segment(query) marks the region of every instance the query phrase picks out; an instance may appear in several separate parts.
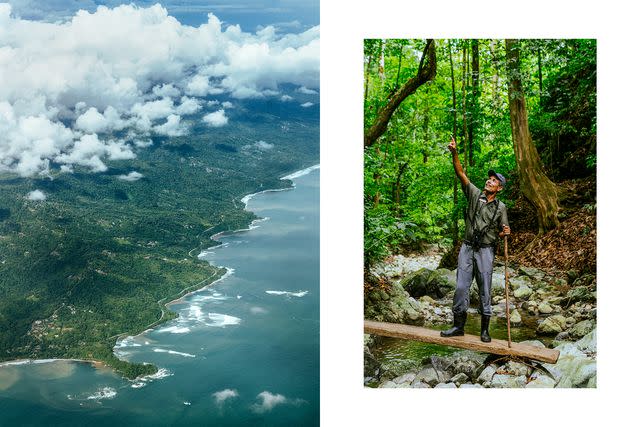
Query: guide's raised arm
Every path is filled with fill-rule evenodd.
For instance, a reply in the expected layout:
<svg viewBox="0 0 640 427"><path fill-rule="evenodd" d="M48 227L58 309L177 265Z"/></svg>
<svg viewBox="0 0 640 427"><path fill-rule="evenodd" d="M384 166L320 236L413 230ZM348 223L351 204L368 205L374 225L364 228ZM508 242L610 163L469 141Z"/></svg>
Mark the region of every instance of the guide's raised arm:
<svg viewBox="0 0 640 427"><path fill-rule="evenodd" d="M453 160L453 164L455 172L461 182L463 187L469 183L469 180L464 172L458 156L455 139L452 135L451 140L447 148L451 151Z"/></svg>

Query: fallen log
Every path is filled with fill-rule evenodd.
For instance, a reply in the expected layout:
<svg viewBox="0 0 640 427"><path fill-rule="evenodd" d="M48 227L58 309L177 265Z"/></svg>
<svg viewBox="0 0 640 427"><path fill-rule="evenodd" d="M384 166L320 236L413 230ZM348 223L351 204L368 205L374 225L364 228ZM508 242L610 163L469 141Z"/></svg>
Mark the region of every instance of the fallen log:
<svg viewBox="0 0 640 427"><path fill-rule="evenodd" d="M512 342L510 348L506 340L493 339L488 343L482 342L479 336L465 334L464 336L450 337L441 337L439 331L416 326L402 324L379 322L368 320L364 320L364 332L370 334L424 342L472 350L474 351L508 356L521 357L553 364L557 362L559 355L558 350L539 347L518 343Z"/></svg>

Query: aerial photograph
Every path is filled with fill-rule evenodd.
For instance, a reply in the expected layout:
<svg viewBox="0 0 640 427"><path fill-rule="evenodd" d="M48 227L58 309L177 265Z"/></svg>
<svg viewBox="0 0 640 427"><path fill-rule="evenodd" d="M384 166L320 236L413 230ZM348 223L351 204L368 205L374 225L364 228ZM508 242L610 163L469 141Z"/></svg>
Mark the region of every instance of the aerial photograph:
<svg viewBox="0 0 640 427"><path fill-rule="evenodd" d="M319 189L320 177L320 52L319 1L257 0L222 2L217 0L165 1L58 0L54 1L0 0L0 425L219 425L320 425Z"/></svg>

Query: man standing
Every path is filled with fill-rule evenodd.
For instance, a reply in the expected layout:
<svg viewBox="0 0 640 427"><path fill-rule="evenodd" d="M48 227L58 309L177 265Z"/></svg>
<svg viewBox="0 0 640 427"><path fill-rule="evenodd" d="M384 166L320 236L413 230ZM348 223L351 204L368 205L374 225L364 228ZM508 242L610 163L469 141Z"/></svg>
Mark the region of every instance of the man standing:
<svg viewBox="0 0 640 427"><path fill-rule="evenodd" d="M488 170L488 178L482 191L470 182L463 170L457 152L455 139L453 137L448 147L452 154L455 173L462 183L462 187L467 200L467 208L465 214L465 234L464 241L459 252L455 294L452 308L454 319L452 328L441 332L440 336L447 337L464 335L464 331L469 303L469 291L473 278L476 278L481 304L481 341L490 343L489 322L491 314L491 290L493 265L498 238L510 234L505 204L496 199L497 193L503 189L506 182L504 176L492 170Z"/></svg>

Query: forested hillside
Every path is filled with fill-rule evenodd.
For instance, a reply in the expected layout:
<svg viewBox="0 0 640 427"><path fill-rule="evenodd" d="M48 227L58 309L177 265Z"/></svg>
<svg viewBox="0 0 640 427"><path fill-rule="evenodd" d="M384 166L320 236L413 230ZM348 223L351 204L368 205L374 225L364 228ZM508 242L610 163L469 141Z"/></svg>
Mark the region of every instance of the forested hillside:
<svg viewBox="0 0 640 427"><path fill-rule="evenodd" d="M107 173L97 174L79 167L74 173L55 172L53 176L40 175L27 179L7 172L0 176L0 361L23 358L70 358L102 360L131 378L156 370L152 365L130 364L117 359L111 351L120 334L138 334L155 322L175 316L163 306L187 291L203 287L222 275L224 270L197 259L199 250L216 244L209 238L218 232L246 228L255 216L244 209L243 196L270 188L288 187L291 183L278 178L318 162L318 109L305 109L273 101L246 101L237 105L233 125L211 131L197 115L189 122L192 132L189 136L157 137L132 160L110 162ZM34 188L40 192L41 197L29 197Z"/></svg>

